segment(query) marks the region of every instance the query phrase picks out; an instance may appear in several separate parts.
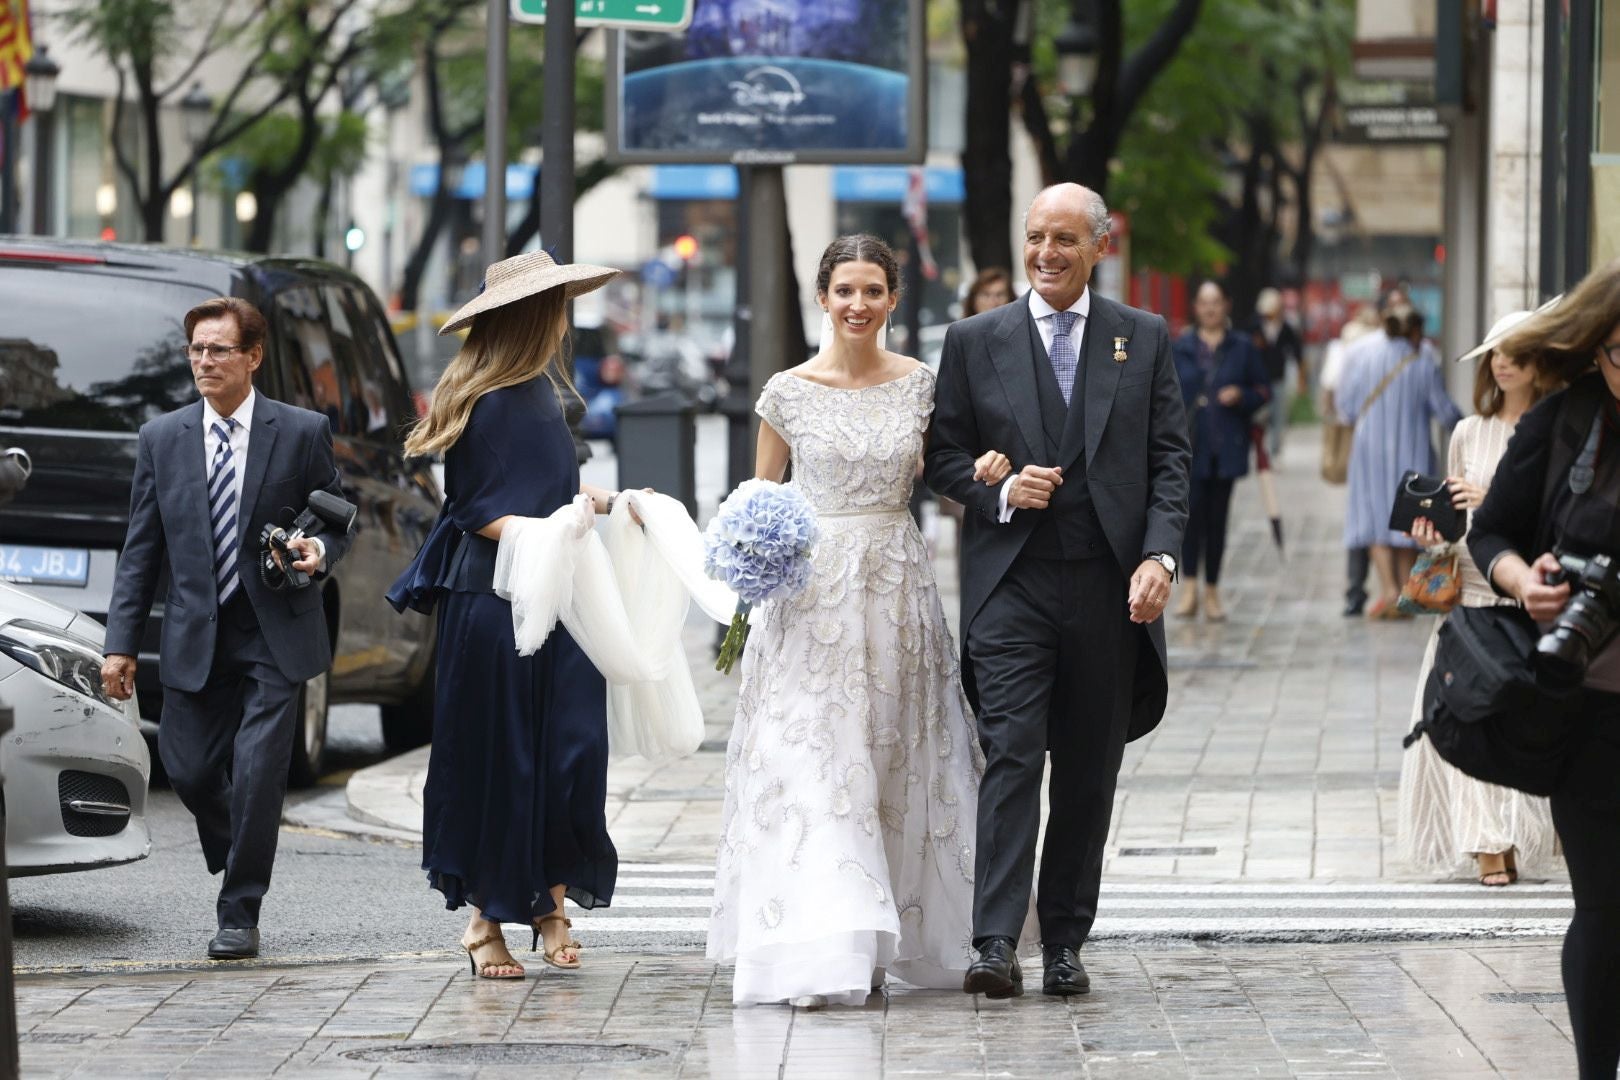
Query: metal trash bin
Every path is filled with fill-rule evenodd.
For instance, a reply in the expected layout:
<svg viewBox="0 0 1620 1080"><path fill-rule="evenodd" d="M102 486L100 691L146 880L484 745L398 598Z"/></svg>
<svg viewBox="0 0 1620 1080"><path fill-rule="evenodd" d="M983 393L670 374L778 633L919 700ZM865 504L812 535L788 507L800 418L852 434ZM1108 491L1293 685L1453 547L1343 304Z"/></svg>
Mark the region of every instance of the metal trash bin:
<svg viewBox="0 0 1620 1080"><path fill-rule="evenodd" d="M630 402L615 409L617 421L616 449L619 487L626 490L650 487L681 502L695 521L697 513L695 474L695 407L682 396L671 394Z"/></svg>

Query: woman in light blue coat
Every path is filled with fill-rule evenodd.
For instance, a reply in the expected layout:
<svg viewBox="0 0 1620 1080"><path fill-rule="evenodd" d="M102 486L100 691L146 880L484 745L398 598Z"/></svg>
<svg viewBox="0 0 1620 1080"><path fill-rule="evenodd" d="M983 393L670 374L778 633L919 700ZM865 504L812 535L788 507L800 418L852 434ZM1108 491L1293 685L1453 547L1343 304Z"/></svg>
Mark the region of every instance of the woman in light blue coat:
<svg viewBox="0 0 1620 1080"><path fill-rule="evenodd" d="M1449 430L1462 418L1459 409L1448 396L1434 349L1423 340L1423 318L1415 309L1401 305L1385 315L1385 341L1356 351L1341 379L1336 398L1342 422L1355 425L1348 479L1348 499L1344 538L1346 548L1368 547L1379 579L1381 593L1366 613L1372 619L1402 618L1394 602L1416 559L1416 544L1407 534L1387 528L1401 477L1409 470L1433 476L1438 470L1431 423L1437 422Z"/></svg>

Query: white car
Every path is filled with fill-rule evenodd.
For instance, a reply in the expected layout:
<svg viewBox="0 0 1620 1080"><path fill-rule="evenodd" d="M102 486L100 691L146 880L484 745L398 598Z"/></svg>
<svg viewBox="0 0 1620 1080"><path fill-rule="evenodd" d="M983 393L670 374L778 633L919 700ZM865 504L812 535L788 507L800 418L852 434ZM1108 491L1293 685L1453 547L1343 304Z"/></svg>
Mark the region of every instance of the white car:
<svg viewBox="0 0 1620 1080"><path fill-rule="evenodd" d="M151 763L134 699L118 703L103 694L100 679L104 630L93 618L0 582L0 704L13 710L13 726L0 743L0 762L6 818L6 862L11 877L91 869L142 860L150 853L151 841L145 813Z"/></svg>

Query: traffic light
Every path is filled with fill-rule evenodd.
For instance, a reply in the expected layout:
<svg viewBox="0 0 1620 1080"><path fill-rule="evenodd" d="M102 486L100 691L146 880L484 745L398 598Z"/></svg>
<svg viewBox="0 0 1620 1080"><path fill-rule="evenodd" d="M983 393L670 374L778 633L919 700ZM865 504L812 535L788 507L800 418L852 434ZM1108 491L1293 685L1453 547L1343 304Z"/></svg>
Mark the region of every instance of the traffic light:
<svg viewBox="0 0 1620 1080"><path fill-rule="evenodd" d="M684 262L690 262L697 254L699 247L698 239L689 234L684 234L674 239L673 246L675 254Z"/></svg>

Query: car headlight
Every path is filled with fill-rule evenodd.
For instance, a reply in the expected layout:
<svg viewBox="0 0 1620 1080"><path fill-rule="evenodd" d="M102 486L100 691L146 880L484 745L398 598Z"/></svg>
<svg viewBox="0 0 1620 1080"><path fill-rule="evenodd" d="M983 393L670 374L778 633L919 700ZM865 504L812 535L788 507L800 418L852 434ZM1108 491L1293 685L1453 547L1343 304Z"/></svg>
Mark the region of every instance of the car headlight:
<svg viewBox="0 0 1620 1080"><path fill-rule="evenodd" d="M112 699L102 688L100 673L104 658L93 643L51 626L28 620L17 620L0 627L0 650L14 660L71 689L105 704L121 712L125 711L124 703Z"/></svg>

